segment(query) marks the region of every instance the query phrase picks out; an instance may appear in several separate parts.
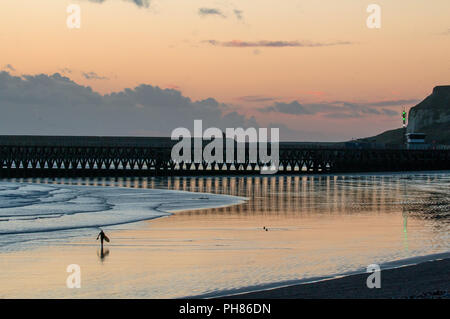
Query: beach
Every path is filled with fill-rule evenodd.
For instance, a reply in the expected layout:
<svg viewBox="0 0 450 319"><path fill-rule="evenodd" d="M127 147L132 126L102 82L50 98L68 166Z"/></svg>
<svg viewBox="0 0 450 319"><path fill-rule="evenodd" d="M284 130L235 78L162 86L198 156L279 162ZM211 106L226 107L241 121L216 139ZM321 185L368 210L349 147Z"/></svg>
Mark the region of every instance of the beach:
<svg viewBox="0 0 450 319"><path fill-rule="evenodd" d="M406 297L445 289L446 273L433 268L429 275L417 289L395 294L395 287L390 285L388 268L410 265L443 258L449 252L448 195L448 174L444 173L396 175L279 177L220 177L214 178L116 179L16 180L8 182L66 189L72 187L82 192L81 197L104 192L110 197L109 204L116 205L103 213L121 221L131 216L135 219L103 228L111 240L102 253L96 240L98 229L94 227L40 233L31 242L3 245L0 254L0 298L213 298L233 295L266 293L268 298L312 297L337 298L346 295L321 289L305 293L285 286L320 287L347 280L354 282L343 285L351 291L365 288L366 274L360 275L368 265L375 263L381 265L383 288L371 293L380 294L386 290L384 297ZM81 271L81 289L69 289L66 285L68 265L79 264ZM144 211L152 212L152 219L142 221ZM160 209L155 211L156 199L165 203ZM231 196L217 201L212 194ZM128 206L128 213L119 208L121 204ZM171 195L175 201L170 206L167 201ZM96 211L78 215L92 214L99 221ZM138 210L133 204L136 200L141 203ZM337 276L346 276L340 279L329 279ZM440 278L439 286L432 284ZM155 189L157 196L150 196Z"/></svg>
<svg viewBox="0 0 450 319"><path fill-rule="evenodd" d="M364 299L381 298L385 299L398 298L420 298L431 299L450 298L450 259L440 260L425 262L416 265L412 265L399 268L383 270L381 272L381 287L369 289L366 284L367 277L371 274L359 274L307 284L298 285L230 296L226 298L255 299Z"/></svg>

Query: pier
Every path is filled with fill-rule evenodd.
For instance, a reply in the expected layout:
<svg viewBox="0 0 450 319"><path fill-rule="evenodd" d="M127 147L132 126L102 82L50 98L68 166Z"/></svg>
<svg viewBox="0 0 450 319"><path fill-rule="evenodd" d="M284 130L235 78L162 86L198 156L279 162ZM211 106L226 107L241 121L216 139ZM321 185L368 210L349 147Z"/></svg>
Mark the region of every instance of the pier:
<svg viewBox="0 0 450 319"><path fill-rule="evenodd" d="M33 136L0 136L0 177L6 177L111 176L155 176L186 175L243 175L260 174L260 164L247 162L243 163L236 161L232 162L210 163L204 161L200 163L188 162L174 163L171 158L171 148L176 143L169 138L143 137ZM313 174L356 172L378 172L432 170L450 170L450 150L409 150L402 148L361 148L349 147L344 143L307 143L281 142L279 146L279 174Z"/></svg>

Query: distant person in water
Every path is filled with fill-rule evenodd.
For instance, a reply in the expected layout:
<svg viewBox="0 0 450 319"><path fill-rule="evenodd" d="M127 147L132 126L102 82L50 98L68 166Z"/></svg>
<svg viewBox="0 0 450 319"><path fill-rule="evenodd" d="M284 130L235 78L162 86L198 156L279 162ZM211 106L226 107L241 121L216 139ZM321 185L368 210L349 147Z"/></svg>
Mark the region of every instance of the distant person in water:
<svg viewBox="0 0 450 319"><path fill-rule="evenodd" d="M101 248L103 248L103 241L105 240L107 242L111 241L109 239L103 231L104 230L100 229L102 231L98 234L97 239L97 241L100 237L101 244Z"/></svg>

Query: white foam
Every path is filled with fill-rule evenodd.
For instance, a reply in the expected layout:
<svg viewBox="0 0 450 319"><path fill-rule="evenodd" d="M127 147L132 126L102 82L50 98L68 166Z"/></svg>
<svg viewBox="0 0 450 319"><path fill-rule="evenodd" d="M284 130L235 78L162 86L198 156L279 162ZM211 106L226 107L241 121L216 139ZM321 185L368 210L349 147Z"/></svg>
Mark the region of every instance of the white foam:
<svg viewBox="0 0 450 319"><path fill-rule="evenodd" d="M48 236L49 232L73 230L65 233L65 237L69 232L72 236L76 230L129 223L156 218L167 215L172 211L224 206L235 204L243 202L246 198L230 196L155 189L139 189L111 187L57 185L39 185L16 183L0 182L0 247L21 241L26 242Z"/></svg>

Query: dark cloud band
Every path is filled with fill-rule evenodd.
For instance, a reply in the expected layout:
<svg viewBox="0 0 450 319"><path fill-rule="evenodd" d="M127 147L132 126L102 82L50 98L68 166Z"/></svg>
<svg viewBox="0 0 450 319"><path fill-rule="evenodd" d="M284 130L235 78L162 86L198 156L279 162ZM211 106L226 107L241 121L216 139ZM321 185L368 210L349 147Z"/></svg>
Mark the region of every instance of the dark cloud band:
<svg viewBox="0 0 450 319"><path fill-rule="evenodd" d="M239 40L225 41L210 40L202 41L214 46L229 47L243 48L270 47L274 48L291 47L325 47L329 46L350 45L355 43L347 41L327 42L329 43L323 42L297 41L265 41L267 40L259 41L243 41Z"/></svg>
<svg viewBox="0 0 450 319"><path fill-rule="evenodd" d="M226 18L225 17L225 16L220 9L214 8L201 8L198 10L198 14L201 16L218 16Z"/></svg>
<svg viewBox="0 0 450 319"><path fill-rule="evenodd" d="M286 103L278 102L259 110L264 113L271 112L293 115L314 115L320 113L329 118L353 118L362 117L366 115L376 115L395 116L399 114L397 111L387 108L401 105L409 105L414 104L419 100L411 99L399 99L401 100L381 101L362 103L356 103L341 101L326 102L320 103L301 104L297 101Z"/></svg>
<svg viewBox="0 0 450 319"><path fill-rule="evenodd" d="M109 78L96 74L98 73L92 72L83 72L82 75L85 79L92 80L106 80Z"/></svg>
<svg viewBox="0 0 450 319"><path fill-rule="evenodd" d="M177 127L191 127L195 119L202 119L206 127L218 127L222 129L229 127L258 127L256 120L237 113L229 105L221 103L213 98L196 101L182 95L180 91L172 89L162 89L158 87L144 84L109 94L102 95L94 91L89 87L80 85L68 78L57 73L52 75L45 74L13 76L8 72L0 71L0 103L4 116L0 116L0 134L34 134L57 135L125 135L170 136L171 131ZM95 72L86 73L91 79Z"/></svg>

